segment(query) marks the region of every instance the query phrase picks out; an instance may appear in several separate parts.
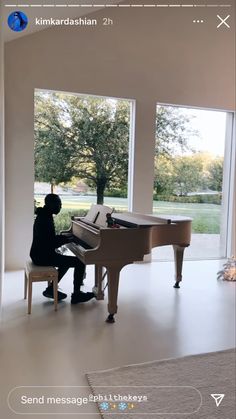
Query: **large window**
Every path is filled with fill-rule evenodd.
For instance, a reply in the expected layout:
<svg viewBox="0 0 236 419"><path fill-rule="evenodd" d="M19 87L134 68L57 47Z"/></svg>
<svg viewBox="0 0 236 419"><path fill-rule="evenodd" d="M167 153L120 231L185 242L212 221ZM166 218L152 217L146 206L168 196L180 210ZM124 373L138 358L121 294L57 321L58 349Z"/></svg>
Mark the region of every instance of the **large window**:
<svg viewBox="0 0 236 419"><path fill-rule="evenodd" d="M186 258L217 258L226 256L228 192L229 184L229 166L227 162L230 152L231 129L230 114L223 112L158 105L157 110L156 131L155 170L153 212L156 214L181 215L192 217L192 244L186 251ZM154 258L166 259L172 256L170 248L159 248L154 251Z"/></svg>
<svg viewBox="0 0 236 419"><path fill-rule="evenodd" d="M42 205L44 196L49 192L58 193L62 199L63 208L56 220L56 226L58 230L69 227L71 215L83 215L93 203L105 204L114 207L117 212L127 210L127 194L131 108L132 102L128 100L71 94L36 90L35 95L35 206Z"/></svg>

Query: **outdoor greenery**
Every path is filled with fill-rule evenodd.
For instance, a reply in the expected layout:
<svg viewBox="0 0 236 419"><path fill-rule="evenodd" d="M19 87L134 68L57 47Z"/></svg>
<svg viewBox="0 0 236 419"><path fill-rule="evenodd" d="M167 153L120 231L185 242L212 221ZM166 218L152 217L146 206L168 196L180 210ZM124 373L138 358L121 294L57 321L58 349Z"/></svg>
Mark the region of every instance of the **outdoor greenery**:
<svg viewBox="0 0 236 419"><path fill-rule="evenodd" d="M189 145L189 137L198 139L199 133L191 129L191 120L181 109L167 106L157 106L156 133L155 173L154 184L154 194L187 196L190 193L210 190L222 192L223 166L223 157L214 157L211 153L201 152Z"/></svg>
<svg viewBox="0 0 236 419"><path fill-rule="evenodd" d="M161 201L154 201L153 212L157 215L163 214L166 215L176 214L191 217L193 220L192 229L193 233L219 234L220 230L220 206L215 204L197 203L169 202ZM87 202L81 202L79 195L76 200L73 200L69 197L62 197L63 208L59 214L55 218L55 226L58 233L62 230L65 230L69 228L71 224L71 216L84 216L92 204L91 197L87 197ZM122 198L106 198L105 204L115 208L115 212L127 211L127 201ZM43 206L43 197L36 196L37 206Z"/></svg>
<svg viewBox="0 0 236 419"><path fill-rule="evenodd" d="M62 182L69 182L73 176L86 181L97 192L97 203L103 204L105 189L114 188L123 188L127 184L130 106L128 101L116 100L110 100L57 93L50 94L38 92L35 97L35 180L51 183L51 192L54 186Z"/></svg>
<svg viewBox="0 0 236 419"><path fill-rule="evenodd" d="M58 235L62 230L67 230L70 228L71 224L71 218L75 216L79 216L82 217L87 213L87 209L73 210L62 209L60 213L56 216L54 221L55 227L55 229Z"/></svg>
<svg viewBox="0 0 236 419"><path fill-rule="evenodd" d="M222 194L218 193L219 194L203 194L187 196L166 195L162 194L161 195L155 194L154 195L154 200L157 201L177 202L184 203L201 203L212 204L221 205L222 198Z"/></svg>
<svg viewBox="0 0 236 419"><path fill-rule="evenodd" d="M223 168L223 158L219 157L215 158L208 153L203 153L197 152L190 155L177 156L169 155L160 155L155 158L155 180L154 187L156 195L175 195L186 196L190 193L212 190L220 193L222 190Z"/></svg>
<svg viewBox="0 0 236 419"><path fill-rule="evenodd" d="M63 105L57 98L55 94L36 93L35 98L35 181L46 182L51 185L51 192L54 193L54 186L62 182L69 182L74 173L73 163L72 165L71 155L73 151L73 147L69 138L68 137L67 128L63 122L62 117Z"/></svg>
<svg viewBox="0 0 236 419"><path fill-rule="evenodd" d="M156 140L155 149L157 157L162 156L169 157L175 155L181 155L185 152L189 151L193 151L189 145L189 141L188 140L190 136L198 136L198 132L194 131L191 127L191 118L185 113L180 108L171 106L164 106L158 105L156 115Z"/></svg>

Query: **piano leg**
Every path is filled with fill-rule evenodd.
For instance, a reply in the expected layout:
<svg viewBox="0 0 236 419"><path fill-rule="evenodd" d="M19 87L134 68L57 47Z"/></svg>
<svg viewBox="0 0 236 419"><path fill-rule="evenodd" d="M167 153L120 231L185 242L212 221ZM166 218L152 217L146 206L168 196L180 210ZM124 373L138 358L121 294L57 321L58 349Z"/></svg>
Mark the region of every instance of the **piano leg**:
<svg viewBox="0 0 236 419"><path fill-rule="evenodd" d="M179 284L182 280L182 272L183 258L185 247L177 245L173 245L174 252L175 268L175 278L176 282L175 283L174 288L180 288Z"/></svg>
<svg viewBox="0 0 236 419"><path fill-rule="evenodd" d="M118 291L119 285L119 280L120 270L121 270L123 266L117 265L114 265L107 267L108 281L108 310L109 314L106 320L107 323L114 323L115 321L114 316L117 312L118 307L117 306Z"/></svg>
<svg viewBox="0 0 236 419"><path fill-rule="evenodd" d="M95 285L93 289L94 294L96 295L96 299L99 300L104 300L104 288L103 284L104 276L104 269L103 267L99 265L95 265Z"/></svg>

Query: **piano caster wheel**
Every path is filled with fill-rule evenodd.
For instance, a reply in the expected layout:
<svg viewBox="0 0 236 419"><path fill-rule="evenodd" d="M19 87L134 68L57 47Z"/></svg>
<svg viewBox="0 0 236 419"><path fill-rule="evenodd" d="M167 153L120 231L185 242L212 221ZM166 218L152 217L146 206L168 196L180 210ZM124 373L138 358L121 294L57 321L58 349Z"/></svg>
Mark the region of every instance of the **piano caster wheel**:
<svg viewBox="0 0 236 419"><path fill-rule="evenodd" d="M113 314L109 314L106 320L107 323L114 323L115 322L114 315Z"/></svg>
<svg viewBox="0 0 236 419"><path fill-rule="evenodd" d="M173 287L178 289L179 288L180 288L179 282L176 282L174 286Z"/></svg>

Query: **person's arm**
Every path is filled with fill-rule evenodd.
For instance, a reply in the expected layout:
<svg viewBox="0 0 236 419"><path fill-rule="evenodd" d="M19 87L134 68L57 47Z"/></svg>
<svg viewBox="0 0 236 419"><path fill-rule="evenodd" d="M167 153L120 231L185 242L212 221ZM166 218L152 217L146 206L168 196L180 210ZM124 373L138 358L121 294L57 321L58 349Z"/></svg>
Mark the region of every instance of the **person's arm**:
<svg viewBox="0 0 236 419"><path fill-rule="evenodd" d="M72 241L72 236L68 236L60 234L61 235L56 235L55 238L55 248L57 248L63 245Z"/></svg>

